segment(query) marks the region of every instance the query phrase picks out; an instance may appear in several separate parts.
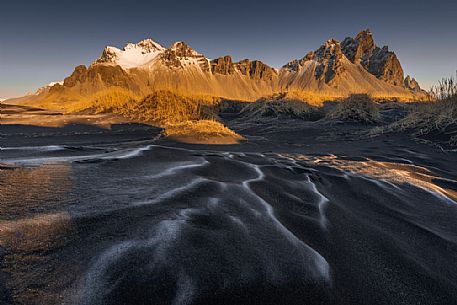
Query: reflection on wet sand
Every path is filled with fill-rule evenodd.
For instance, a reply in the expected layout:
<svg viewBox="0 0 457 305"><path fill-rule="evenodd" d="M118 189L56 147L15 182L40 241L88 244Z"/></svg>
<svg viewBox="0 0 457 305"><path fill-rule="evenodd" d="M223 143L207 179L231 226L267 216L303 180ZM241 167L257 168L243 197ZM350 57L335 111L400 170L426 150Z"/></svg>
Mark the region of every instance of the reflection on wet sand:
<svg viewBox="0 0 457 305"><path fill-rule="evenodd" d="M6 285L10 295L5 298L16 304L34 304L47 302L43 297L49 298L53 294L49 292L55 289L59 284L50 280L53 267L53 251L64 245L67 236L71 234L71 222L69 213L63 210L69 199L68 195L72 185L69 175L71 167L67 164L50 164L32 168L8 167L0 170L0 242L0 250L4 249L6 254L3 258L3 271L6 275L8 280Z"/></svg>
<svg viewBox="0 0 457 305"><path fill-rule="evenodd" d="M69 164L60 163L62 164L45 164L38 167L0 167L0 203L0 220L14 219L35 214L41 211L49 212L49 210L59 209L66 200L67 194L71 187L71 180L69 176L71 168Z"/></svg>
<svg viewBox="0 0 457 305"><path fill-rule="evenodd" d="M437 181L444 181L450 184L457 186L457 181L442 178L436 175L426 168L411 164L388 162L383 162L367 159L363 161L357 161L341 159L333 155L323 156L281 155L290 159L308 162L319 165L334 167L348 173L359 175L390 183L395 186L396 185L409 184L423 189L454 203L457 203L457 191L440 186L435 183Z"/></svg>
<svg viewBox="0 0 457 305"><path fill-rule="evenodd" d="M63 114L62 112L26 106L2 104L0 107L0 113L2 116L2 124L19 124L31 126L56 127L62 127L71 124L93 125L101 128L110 129L113 124L127 123L131 121L121 116L106 113L100 114Z"/></svg>
<svg viewBox="0 0 457 305"><path fill-rule="evenodd" d="M46 251L58 245L61 237L65 236L68 232L70 228L70 218L68 213L64 212L61 212L56 214L49 214L39 215L28 218L13 220L0 221L0 246L7 248L10 252L23 252Z"/></svg>

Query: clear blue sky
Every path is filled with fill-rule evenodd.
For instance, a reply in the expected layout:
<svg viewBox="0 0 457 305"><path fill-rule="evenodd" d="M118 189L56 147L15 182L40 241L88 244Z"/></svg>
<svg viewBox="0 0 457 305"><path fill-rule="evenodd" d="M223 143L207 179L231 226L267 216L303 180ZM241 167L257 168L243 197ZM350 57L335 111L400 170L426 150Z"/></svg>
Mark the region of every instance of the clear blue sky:
<svg viewBox="0 0 457 305"><path fill-rule="evenodd" d="M184 40L198 51L210 58L230 54L236 60L246 58L259 59L272 66L279 67L292 59L304 56L308 51L317 49L327 38L343 39L347 36L353 36L363 29L370 27L379 46L387 45L398 55L406 73L415 77L425 88L443 76L452 76L457 68L457 1L340 1L292 1L288 0L272 1L200 1L122 1L52 0L30 1L2 1L0 12L0 98L19 96L31 91L51 81L61 80L70 74L76 65L89 64L99 56L105 45L123 46L126 42L136 42L145 38L151 38L167 47L176 40Z"/></svg>

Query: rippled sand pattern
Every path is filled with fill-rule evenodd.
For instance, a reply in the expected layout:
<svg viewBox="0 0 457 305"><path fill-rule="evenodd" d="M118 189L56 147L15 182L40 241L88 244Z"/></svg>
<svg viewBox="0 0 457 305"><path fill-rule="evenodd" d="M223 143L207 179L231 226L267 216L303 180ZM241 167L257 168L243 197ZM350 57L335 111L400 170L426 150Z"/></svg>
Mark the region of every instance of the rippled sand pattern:
<svg viewBox="0 0 457 305"><path fill-rule="evenodd" d="M455 180L441 178L430 170L413 164L327 156L307 156L294 154L227 152L174 148L150 144L114 149L101 153L99 148L85 148L84 153L59 152L58 156L42 152L22 159L0 160L11 168L0 170L2 198L8 203L1 206L0 245L5 251L3 266L5 290L11 302L19 304L403 304L452 304L457 292L457 213ZM30 187L25 187L25 181L30 181Z"/></svg>

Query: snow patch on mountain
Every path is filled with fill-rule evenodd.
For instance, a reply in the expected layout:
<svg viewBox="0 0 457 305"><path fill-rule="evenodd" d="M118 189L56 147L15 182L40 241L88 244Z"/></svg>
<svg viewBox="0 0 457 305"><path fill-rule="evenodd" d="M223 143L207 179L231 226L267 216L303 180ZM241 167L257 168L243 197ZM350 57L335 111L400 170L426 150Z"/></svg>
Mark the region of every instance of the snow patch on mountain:
<svg viewBox="0 0 457 305"><path fill-rule="evenodd" d="M50 83L45 86L47 87L52 87L58 84L61 85L63 85L63 81L57 81L53 82L50 82Z"/></svg>
<svg viewBox="0 0 457 305"><path fill-rule="evenodd" d="M109 46L105 48L100 58L95 61L95 63L104 64L108 63L113 64L119 65L125 69L135 68L140 66L145 65L155 59L158 55L163 53L166 49L164 47L150 39L146 39L139 42L135 44L131 43L126 44L122 50L115 47Z"/></svg>
<svg viewBox="0 0 457 305"><path fill-rule="evenodd" d="M35 93L35 95L38 95L50 91L48 90L56 85L63 85L64 83L64 81L53 81L55 82L51 82L44 86L38 89Z"/></svg>

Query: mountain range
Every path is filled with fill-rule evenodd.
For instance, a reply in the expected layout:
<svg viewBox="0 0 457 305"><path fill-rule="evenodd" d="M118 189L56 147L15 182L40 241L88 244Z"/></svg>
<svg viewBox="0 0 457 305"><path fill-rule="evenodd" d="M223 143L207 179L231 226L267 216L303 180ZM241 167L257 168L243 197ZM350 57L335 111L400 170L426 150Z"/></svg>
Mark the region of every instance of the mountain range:
<svg viewBox="0 0 457 305"><path fill-rule="evenodd" d="M193 49L184 42L179 41L166 48L151 39L125 45L123 49L107 46L99 57L88 67L81 65L76 67L73 73L61 82L55 82L38 90L34 95L29 95L15 100L24 104L49 103L56 107L83 100L88 101L93 97L114 88L128 92L135 96L144 96L160 90L165 90L185 96L201 96L246 101L252 101L279 93L294 98L310 101L342 98L354 93L366 93L378 98L409 100L423 99L427 96L415 79L404 75L404 71L395 53L389 50L387 46L381 47L377 46L370 30L364 30L354 37L348 37L341 42L331 38L316 50L308 53L302 58L293 60L278 69L271 67L259 60L246 59L236 62L228 55L213 59L208 58Z"/></svg>

